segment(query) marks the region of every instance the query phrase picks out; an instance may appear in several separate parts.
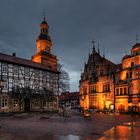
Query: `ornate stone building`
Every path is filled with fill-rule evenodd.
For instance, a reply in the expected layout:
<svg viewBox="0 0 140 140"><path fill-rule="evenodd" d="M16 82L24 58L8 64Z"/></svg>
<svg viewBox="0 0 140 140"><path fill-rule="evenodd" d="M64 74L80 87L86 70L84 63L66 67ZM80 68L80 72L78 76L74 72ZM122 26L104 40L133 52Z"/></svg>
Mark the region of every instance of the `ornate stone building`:
<svg viewBox="0 0 140 140"><path fill-rule="evenodd" d="M131 54L129 55L125 55L122 59L122 67L120 71L116 72L117 76L118 74L117 79L115 87L116 87L116 109L122 111L128 112L128 111L132 113L132 112L135 113L140 111L140 44L138 43L137 43L132 47L131 52Z"/></svg>
<svg viewBox="0 0 140 140"><path fill-rule="evenodd" d="M38 99L32 99L25 96L25 98L20 101L17 99L12 99L8 96L14 91L12 90L17 88L20 89L30 89L30 91L34 91L34 94L38 93L45 88L47 90L55 94L56 95L58 95L59 85L58 86L59 80L59 73L57 70L57 57L51 53L52 46L52 42L48 32L49 27L44 17L44 19L40 26L40 34L37 39L36 42L36 53L33 57L32 55L32 60L23 59L18 57L16 57L16 54L10 55L0 53L0 71L1 81L5 80L4 81L4 86L1 85L0 106L0 112L22 111L28 108L28 110L35 111L40 111L41 107L41 101ZM43 104L43 109L47 109L48 105L46 100ZM57 107L56 103L53 103L54 106Z"/></svg>
<svg viewBox="0 0 140 140"><path fill-rule="evenodd" d="M80 103L81 107L86 108L98 108L102 110L106 108L107 109L109 109L114 103L114 85L112 75L112 73L117 66L115 64L108 60L103 56L101 56L99 50L98 53L95 49L95 46L93 46L92 54L89 54L89 57L87 63L85 63L84 71L81 75L80 86L80 92L81 96L80 99Z"/></svg>
<svg viewBox="0 0 140 140"><path fill-rule="evenodd" d="M103 56L101 56L99 50L98 53L93 45L93 49L92 54L90 54L87 63L85 63L84 71L81 75L80 83L79 88L80 86L80 104L84 109L91 108L96 108L101 110L108 109L114 109L114 104L115 106L115 110L117 110L121 112L131 112L135 113L140 111L140 58L140 44L136 43L132 48L131 51L131 55L125 55L122 59L122 63L117 65L113 63L108 60Z"/></svg>

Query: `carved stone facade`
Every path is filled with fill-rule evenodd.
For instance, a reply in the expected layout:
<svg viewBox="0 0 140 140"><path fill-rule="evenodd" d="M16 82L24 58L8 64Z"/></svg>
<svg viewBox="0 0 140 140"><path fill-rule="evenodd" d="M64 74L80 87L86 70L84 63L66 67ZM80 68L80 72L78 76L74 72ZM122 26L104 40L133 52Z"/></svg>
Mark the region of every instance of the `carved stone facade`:
<svg viewBox="0 0 140 140"><path fill-rule="evenodd" d="M94 46L93 49L92 53L89 57L88 62L85 64L84 71L81 75L80 86L80 103L81 107L85 108L96 108L101 110L108 109L114 109L114 104L115 106L115 110L122 112L127 112L136 113L140 112L140 44L138 43L132 47L131 51L131 55L125 55L122 59L122 63L117 65L111 62L105 58L100 55L98 51L97 53Z"/></svg>
<svg viewBox="0 0 140 140"><path fill-rule="evenodd" d="M101 56L99 50L98 52L96 51L94 45L93 47L92 54L89 54L89 57L87 63L85 63L84 71L81 75L80 86L80 103L81 107L85 108L97 108L102 110L105 109L109 109L112 104L113 106L114 102L114 92L113 73L117 66L115 64L108 60L103 56Z"/></svg>
<svg viewBox="0 0 140 140"><path fill-rule="evenodd" d="M115 84L116 90L116 109L121 111L124 112L138 113L140 110L140 44L138 43L137 43L132 47L131 51L131 55L125 55L122 59L122 68L118 73L117 71L118 77L118 81L116 81L116 86Z"/></svg>

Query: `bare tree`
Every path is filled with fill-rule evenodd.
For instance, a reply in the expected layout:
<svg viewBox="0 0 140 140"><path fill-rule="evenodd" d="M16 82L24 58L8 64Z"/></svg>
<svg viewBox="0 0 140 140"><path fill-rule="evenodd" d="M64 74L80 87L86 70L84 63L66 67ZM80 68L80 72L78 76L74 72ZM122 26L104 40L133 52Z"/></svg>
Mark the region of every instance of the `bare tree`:
<svg viewBox="0 0 140 140"><path fill-rule="evenodd" d="M44 110L45 101L46 102L51 102L56 100L55 94L51 91L44 87L42 88L44 89L40 90L38 89L37 91L33 89L29 88L31 87L26 87L22 88L18 86L14 87L13 87L12 91L9 94L9 96L13 99L17 99L19 103L19 106L20 112L22 108L21 107L23 103L25 98L34 99L39 99L41 103L41 106L40 108L43 112Z"/></svg>
<svg viewBox="0 0 140 140"><path fill-rule="evenodd" d="M70 89L70 78L68 73L64 70L62 65L60 64L58 64L58 71L60 72L59 79L59 91L62 92L69 91Z"/></svg>
<svg viewBox="0 0 140 140"><path fill-rule="evenodd" d="M24 100L24 98L28 97L29 98L33 95L34 91L34 90L27 86L28 87L22 87L22 88L18 86L14 87L13 87L11 92L9 92L9 96L13 99L17 99L19 103L19 108L21 112L21 107Z"/></svg>
<svg viewBox="0 0 140 140"><path fill-rule="evenodd" d="M56 96L55 96L54 92L51 91L44 87L42 88L44 89L40 90L38 97L40 98L41 104L41 109L44 113L44 108L45 102L52 102L56 100Z"/></svg>

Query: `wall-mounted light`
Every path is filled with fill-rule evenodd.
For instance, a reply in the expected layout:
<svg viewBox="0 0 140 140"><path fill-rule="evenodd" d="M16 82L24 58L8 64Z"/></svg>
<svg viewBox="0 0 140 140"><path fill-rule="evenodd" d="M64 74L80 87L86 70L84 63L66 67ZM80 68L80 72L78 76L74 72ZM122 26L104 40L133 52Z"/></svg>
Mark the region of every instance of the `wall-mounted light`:
<svg viewBox="0 0 140 140"><path fill-rule="evenodd" d="M132 103L129 103L128 106L132 106Z"/></svg>

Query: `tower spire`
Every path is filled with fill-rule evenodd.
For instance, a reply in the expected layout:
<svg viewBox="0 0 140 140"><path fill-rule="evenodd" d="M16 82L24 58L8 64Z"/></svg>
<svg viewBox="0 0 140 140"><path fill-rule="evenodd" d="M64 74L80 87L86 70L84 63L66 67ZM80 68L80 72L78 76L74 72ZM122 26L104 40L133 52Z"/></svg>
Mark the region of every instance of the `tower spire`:
<svg viewBox="0 0 140 140"><path fill-rule="evenodd" d="M55 70L57 70L57 57L51 53L52 45L51 37L49 35L49 31L48 33L49 27L46 21L43 21L42 21L40 25L40 33L37 38L36 41L36 54L32 56L32 61L42 64L47 68ZM44 20L45 20L45 14L43 13Z"/></svg>
<svg viewBox="0 0 140 140"><path fill-rule="evenodd" d="M136 33L136 45L138 42L138 35Z"/></svg>
<svg viewBox="0 0 140 140"><path fill-rule="evenodd" d="M46 21L46 14L47 13L43 12L43 20Z"/></svg>
<svg viewBox="0 0 140 140"><path fill-rule="evenodd" d="M103 58L105 58L105 48L103 51Z"/></svg>
<svg viewBox="0 0 140 140"><path fill-rule="evenodd" d="M91 54L90 53L90 47L89 50L89 59Z"/></svg>
<svg viewBox="0 0 140 140"><path fill-rule="evenodd" d="M95 41L92 41L93 47L93 53L97 52L96 51L95 46Z"/></svg>
<svg viewBox="0 0 140 140"><path fill-rule="evenodd" d="M100 54L100 50L99 43L98 44L98 54Z"/></svg>

